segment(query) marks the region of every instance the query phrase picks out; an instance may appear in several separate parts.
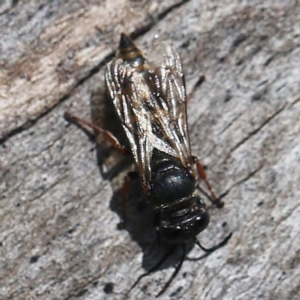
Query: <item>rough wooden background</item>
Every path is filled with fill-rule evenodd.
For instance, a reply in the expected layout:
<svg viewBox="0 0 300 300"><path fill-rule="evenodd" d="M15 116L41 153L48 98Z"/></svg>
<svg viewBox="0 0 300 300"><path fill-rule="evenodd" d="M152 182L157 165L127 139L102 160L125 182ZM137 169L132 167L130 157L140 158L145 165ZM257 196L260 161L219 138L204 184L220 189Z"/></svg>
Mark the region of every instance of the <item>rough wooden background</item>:
<svg viewBox="0 0 300 300"><path fill-rule="evenodd" d="M0 271L0 299L152 299L171 274L180 254L175 254L161 269L145 279L126 297L126 292L136 278L155 263L165 249L157 247L152 226L152 210L143 201L134 182L128 201L129 220L127 229L118 231L117 226L120 220L119 191L124 174L132 167L119 159L113 150L102 151L91 137L74 125L69 125L63 118L64 111L68 110L86 119L96 119L97 114L105 119L110 112L103 113L103 66L112 56L117 46L120 32L131 34L143 49L147 49L156 35L172 40L182 57L189 92L203 73L207 79L197 90L188 107L192 150L207 167L207 172L218 194L224 195L225 207L221 210L213 209L210 227L198 237L207 248L217 243L231 230L234 234L227 246L198 261L186 260L179 274L161 299L300 299L300 88L300 1L224 1L196 0L186 1L166 0L146 1L54 0L7 0L0 3ZM188 257L198 257L203 253L191 245ZM109 176L105 175L111 168L115 170Z"/></svg>

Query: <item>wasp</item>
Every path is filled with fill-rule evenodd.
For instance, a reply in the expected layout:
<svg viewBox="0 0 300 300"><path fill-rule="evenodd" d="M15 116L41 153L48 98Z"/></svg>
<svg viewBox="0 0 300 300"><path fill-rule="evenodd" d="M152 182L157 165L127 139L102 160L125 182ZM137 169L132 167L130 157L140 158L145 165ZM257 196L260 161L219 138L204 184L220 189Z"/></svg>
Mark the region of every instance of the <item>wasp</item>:
<svg viewBox="0 0 300 300"><path fill-rule="evenodd" d="M98 133L103 134L112 145L122 153L130 152L136 164L137 172L127 174L122 190L122 204L125 200L129 183L137 174L145 197L153 206L157 215L156 228L160 240L174 245L183 244L183 253L179 264L171 277L157 296L162 295L178 272L186 256L185 243L193 241L204 251L210 253L226 244L232 235L230 234L219 244L209 249L203 247L197 239L197 235L207 227L210 219L208 211L204 202L196 192L198 178L202 179L210 192L210 200L218 207L222 207L223 203L215 194L207 178L204 168L198 159L191 154L187 120L187 99L184 76L179 55L172 44L166 41L161 44L158 51L158 61L150 61L126 34L121 34L120 44L115 58L106 65L105 78L108 93L127 137L131 150L126 149L110 132L91 123L78 118L68 113L64 116L69 120L92 128ZM150 272L139 277L130 290L145 276ZM155 267L157 268L163 263L164 259ZM126 210L123 203L123 212ZM126 215L122 213L125 220Z"/></svg>

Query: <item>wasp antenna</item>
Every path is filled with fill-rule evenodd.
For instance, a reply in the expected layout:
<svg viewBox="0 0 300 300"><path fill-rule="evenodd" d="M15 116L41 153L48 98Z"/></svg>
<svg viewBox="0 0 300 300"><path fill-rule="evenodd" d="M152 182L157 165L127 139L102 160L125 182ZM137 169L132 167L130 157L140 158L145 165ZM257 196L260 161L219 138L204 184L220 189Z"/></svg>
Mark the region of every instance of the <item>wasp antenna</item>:
<svg viewBox="0 0 300 300"><path fill-rule="evenodd" d="M195 242L199 248L200 248L207 253L211 253L220 248L226 245L230 238L231 238L232 234L231 232L222 242L211 248L206 248L202 246L200 242L196 239Z"/></svg>
<svg viewBox="0 0 300 300"><path fill-rule="evenodd" d="M156 295L156 298L160 297L166 290L172 282L173 280L176 276L180 270L184 261L184 260L186 256L186 244L184 243L182 243L182 255L179 263L176 267L173 273L167 282L163 287L160 292Z"/></svg>
<svg viewBox="0 0 300 300"><path fill-rule="evenodd" d="M176 248L177 247L172 247L162 258L156 265L147 272L139 276L132 286L131 287L126 294L127 297L128 295L131 291L141 280L143 278L149 275L154 272L162 266L168 258L172 255Z"/></svg>

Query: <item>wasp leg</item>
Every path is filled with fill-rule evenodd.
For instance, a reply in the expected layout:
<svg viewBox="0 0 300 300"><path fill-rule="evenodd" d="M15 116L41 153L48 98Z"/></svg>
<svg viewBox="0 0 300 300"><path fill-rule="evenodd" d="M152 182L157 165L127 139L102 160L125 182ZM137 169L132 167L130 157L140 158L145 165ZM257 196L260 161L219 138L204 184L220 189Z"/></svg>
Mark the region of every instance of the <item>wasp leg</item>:
<svg viewBox="0 0 300 300"><path fill-rule="evenodd" d="M109 131L105 130L100 127L93 124L92 123L79 118L65 111L64 118L69 121L80 125L81 126L85 126L89 127L93 129L98 133L99 133L103 134L108 141L121 153L123 154L127 154L129 152L128 151L125 147L121 145L115 136Z"/></svg>
<svg viewBox="0 0 300 300"><path fill-rule="evenodd" d="M172 275L168 281L163 287L160 292L156 295L156 299L157 298L163 294L170 285L180 270L185 259L186 255L186 248L184 242L182 245L182 249L183 251L181 259L179 263L176 267Z"/></svg>
<svg viewBox="0 0 300 300"><path fill-rule="evenodd" d="M128 192L130 182L135 179L138 178L138 173L136 172L128 172L124 179L124 181L123 186L121 191L122 211L123 227L124 227L126 220L126 199Z"/></svg>
<svg viewBox="0 0 300 300"><path fill-rule="evenodd" d="M207 178L207 176L203 167L197 157L193 156L192 155L193 162L196 164L198 173L200 178L204 181L211 195L211 201L217 206L215 207L221 208L224 206L224 202L223 202L218 198L217 197L212 188Z"/></svg>
<svg viewBox="0 0 300 300"><path fill-rule="evenodd" d="M163 257L160 261L147 272L139 276L132 286L131 287L126 294L127 296L130 292L141 280L143 278L150 275L152 273L159 269L161 265L163 265L165 261L169 258L176 248L176 246L173 246ZM178 272L176 267L176 269L172 276L172 281ZM171 282L168 281L167 286L165 285L163 289L163 293L164 292ZM162 294L161 293L162 291L156 296L157 297ZM182 261L179 265L180 265L181 268L182 263ZM174 275L175 271L177 273Z"/></svg>
<svg viewBox="0 0 300 300"><path fill-rule="evenodd" d="M231 232L223 241L216 245L210 248L206 248L202 246L198 240L196 238L195 242L201 249L207 253L211 253L220 248L226 245L230 238L231 238L232 234Z"/></svg>

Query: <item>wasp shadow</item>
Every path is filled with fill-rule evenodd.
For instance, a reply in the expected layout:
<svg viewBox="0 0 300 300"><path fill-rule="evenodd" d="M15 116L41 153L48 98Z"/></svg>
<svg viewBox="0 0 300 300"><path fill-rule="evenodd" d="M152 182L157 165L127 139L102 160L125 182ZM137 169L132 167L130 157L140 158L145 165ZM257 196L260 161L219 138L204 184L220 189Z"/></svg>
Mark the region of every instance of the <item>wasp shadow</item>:
<svg viewBox="0 0 300 300"><path fill-rule="evenodd" d="M92 123L104 129L109 131L115 136L122 146L126 146L126 149L130 149L130 147L120 122L116 113L112 102L109 97L105 88L98 88L92 92L90 100L91 106L91 111ZM121 172L119 171L126 168L134 163L130 155L123 155L118 152L105 137L103 134L96 134L96 149L98 166L102 177L107 180L111 180Z"/></svg>
<svg viewBox="0 0 300 300"><path fill-rule="evenodd" d="M132 240L139 245L143 253L142 266L147 272L153 268L174 246L161 243L159 241L155 226L155 222L156 214L151 204L147 202L142 192L139 179L130 182L128 194L126 198L126 223L124 229L120 225L118 229L122 228L128 232ZM110 209L114 212L118 214L121 224L123 215L121 193L122 186L126 172L134 170L134 163L132 155L122 155L105 139L103 135L98 135L96 141L97 159L100 173L103 178L111 181L114 192L110 204ZM124 131L116 113L112 102L104 88L99 88L94 91L91 96L91 110L92 122L96 125L111 132L123 146L130 150L130 146ZM182 252L181 247L176 247L168 259L157 270L168 268L177 264L182 256ZM191 250L193 243L187 245L187 251Z"/></svg>

